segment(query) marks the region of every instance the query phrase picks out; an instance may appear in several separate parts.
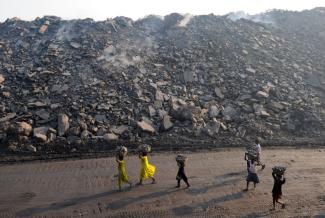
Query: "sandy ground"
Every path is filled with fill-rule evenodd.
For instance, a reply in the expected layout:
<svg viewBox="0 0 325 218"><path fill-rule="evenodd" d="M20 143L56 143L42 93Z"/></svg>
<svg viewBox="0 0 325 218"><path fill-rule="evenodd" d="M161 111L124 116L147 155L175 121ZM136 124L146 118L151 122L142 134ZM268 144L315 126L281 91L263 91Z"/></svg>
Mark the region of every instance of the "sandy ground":
<svg viewBox="0 0 325 218"><path fill-rule="evenodd" d="M266 164L266 169L258 172L261 182L254 191L251 185L249 192L242 192L245 187L246 165L243 159L243 149L224 149L217 152L210 152L190 153L186 169L192 187L186 190L183 182L180 189L174 188L176 181L177 166L174 158L175 154L168 153L150 154L149 161L157 167L156 177L158 183L153 185L148 181L142 186L137 186L130 189L126 184L122 192L117 192L116 164L113 158L109 158L55 162L37 162L26 164L0 166L0 217L170 217L174 216L195 217L325 217L325 149L275 149L269 148L263 150L263 159ZM286 209L281 209L279 205L276 211L270 211L272 204L271 192L273 181L270 168L275 165L283 165L287 167L286 177L287 181L283 188L284 199L287 203ZM135 156L129 156L126 160L128 174L131 181L137 183L140 166L140 160Z"/></svg>

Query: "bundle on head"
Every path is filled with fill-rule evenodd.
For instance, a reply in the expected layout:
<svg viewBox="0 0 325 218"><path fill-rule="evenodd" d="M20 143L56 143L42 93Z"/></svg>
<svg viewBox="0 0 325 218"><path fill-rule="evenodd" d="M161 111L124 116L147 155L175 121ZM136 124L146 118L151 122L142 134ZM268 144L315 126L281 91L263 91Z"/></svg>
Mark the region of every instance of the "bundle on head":
<svg viewBox="0 0 325 218"><path fill-rule="evenodd" d="M257 147L255 146L247 146L246 149L246 153L249 160L257 160L258 152Z"/></svg>
<svg viewBox="0 0 325 218"><path fill-rule="evenodd" d="M143 145L139 145L137 149L138 152L140 153L144 152L149 153L151 150L151 146L147 144L141 144Z"/></svg>
<svg viewBox="0 0 325 218"><path fill-rule="evenodd" d="M176 158L175 158L178 163L184 163L187 159L187 157L182 155L177 155Z"/></svg>
<svg viewBox="0 0 325 218"><path fill-rule="evenodd" d="M272 168L273 173L275 173L277 175L283 175L286 169L286 167L278 166L276 166Z"/></svg>
<svg viewBox="0 0 325 218"><path fill-rule="evenodd" d="M128 151L126 147L124 146L118 146L115 151L116 151L116 155L121 155L125 157L126 156Z"/></svg>

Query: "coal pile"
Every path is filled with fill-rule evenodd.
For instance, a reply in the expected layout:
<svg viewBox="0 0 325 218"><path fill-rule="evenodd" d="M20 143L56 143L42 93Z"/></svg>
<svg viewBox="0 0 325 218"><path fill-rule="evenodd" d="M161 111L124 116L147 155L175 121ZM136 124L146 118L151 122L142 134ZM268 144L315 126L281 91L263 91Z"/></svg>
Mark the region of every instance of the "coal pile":
<svg viewBox="0 0 325 218"><path fill-rule="evenodd" d="M51 15L28 22L13 18L0 23L0 140L2 151L23 152L74 152L97 143L109 144L115 142L143 143L149 141L167 141L175 144L189 140L216 142L221 139L234 140L244 140L257 135L266 139L278 138L312 138L324 136L325 124L324 94L325 88L325 25L325 9L318 8L301 12L275 11L263 14L264 20L272 18L272 22L258 22L248 19L232 20L226 16L216 16L212 15L198 16L171 14L162 18L151 16L135 21L125 17L118 17L97 22L90 19L66 21Z"/></svg>

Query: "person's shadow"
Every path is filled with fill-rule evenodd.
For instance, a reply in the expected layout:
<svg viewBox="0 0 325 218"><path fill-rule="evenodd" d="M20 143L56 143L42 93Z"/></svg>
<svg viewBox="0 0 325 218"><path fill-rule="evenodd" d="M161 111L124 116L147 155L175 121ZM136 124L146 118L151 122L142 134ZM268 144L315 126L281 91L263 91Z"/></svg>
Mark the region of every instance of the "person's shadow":
<svg viewBox="0 0 325 218"><path fill-rule="evenodd" d="M53 203L49 205L40 206L36 207L28 208L18 212L16 214L17 217L29 217L35 214L42 213L48 211L55 210L59 210L68 207L83 203L89 201L93 200L98 198L105 197L116 194L121 192L115 190L114 190L106 192L100 193L94 195L81 197L72 198L67 200L62 201L64 202Z"/></svg>
<svg viewBox="0 0 325 218"><path fill-rule="evenodd" d="M239 191L239 192L228 195L223 196L213 199L209 200L211 201L204 202L191 206L185 205L178 207L172 209L175 215L180 216L188 215L193 213L194 211L195 213L195 209L200 208L200 210L205 210L211 206L209 205L213 205L218 204L224 202L235 200L239 199L243 197L243 195L242 191Z"/></svg>
<svg viewBox="0 0 325 218"><path fill-rule="evenodd" d="M106 209L110 209L115 210L120 209L130 204L140 201L156 198L165 196L178 191L181 189L170 188L168 189L152 193L147 194L140 196L129 198L122 199L108 204L106 208Z"/></svg>

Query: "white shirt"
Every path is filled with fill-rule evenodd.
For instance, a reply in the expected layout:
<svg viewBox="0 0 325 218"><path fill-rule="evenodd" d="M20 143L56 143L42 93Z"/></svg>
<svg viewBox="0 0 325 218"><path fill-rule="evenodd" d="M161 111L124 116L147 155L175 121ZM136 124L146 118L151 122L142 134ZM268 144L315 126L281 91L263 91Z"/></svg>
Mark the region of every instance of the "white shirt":
<svg viewBox="0 0 325 218"><path fill-rule="evenodd" d="M256 145L258 153L261 153L261 145L259 144Z"/></svg>

